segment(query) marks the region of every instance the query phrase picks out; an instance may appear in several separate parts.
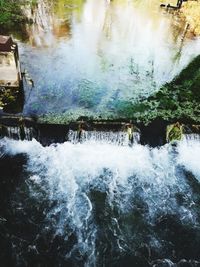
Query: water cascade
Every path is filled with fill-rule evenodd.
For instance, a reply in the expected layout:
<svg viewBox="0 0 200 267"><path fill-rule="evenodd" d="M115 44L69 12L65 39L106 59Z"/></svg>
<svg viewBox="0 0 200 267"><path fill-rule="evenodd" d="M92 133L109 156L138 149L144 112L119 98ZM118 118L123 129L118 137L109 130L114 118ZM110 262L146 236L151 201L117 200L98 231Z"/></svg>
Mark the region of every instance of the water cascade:
<svg viewBox="0 0 200 267"><path fill-rule="evenodd" d="M117 145L128 145L130 142L129 137L126 131L121 131L117 132L107 131L108 132L102 131L83 131L82 135L80 137L78 131L72 131L70 130L68 134L68 141L69 141L75 144L81 141L82 142L105 142ZM132 139L131 143L139 143L140 139L140 136L139 132L134 132L133 137L133 141Z"/></svg>
<svg viewBox="0 0 200 267"><path fill-rule="evenodd" d="M89 130L80 132L79 130L74 130L68 129L69 127L62 126L62 131L61 136L57 136L55 140L55 133L57 126L52 125L52 129L54 130L54 133L47 133L48 130L44 131L39 125L34 127L27 127L23 125L19 126L5 126L1 127L0 136L5 137L16 140L26 140L30 141L34 138L43 144L43 139L48 140L48 144L55 142L62 142L63 140L72 142L74 144L81 142L92 142L90 141L97 142L95 141L111 143L118 145L127 145L141 142L140 141L140 135L139 131L135 131L129 135L127 130L111 131L101 131ZM48 129L48 125L43 127Z"/></svg>
<svg viewBox="0 0 200 267"><path fill-rule="evenodd" d="M11 139L20 140L32 140L32 139L34 136L34 130L33 128L13 126L6 126L8 127L4 127L3 134L5 136L6 136Z"/></svg>

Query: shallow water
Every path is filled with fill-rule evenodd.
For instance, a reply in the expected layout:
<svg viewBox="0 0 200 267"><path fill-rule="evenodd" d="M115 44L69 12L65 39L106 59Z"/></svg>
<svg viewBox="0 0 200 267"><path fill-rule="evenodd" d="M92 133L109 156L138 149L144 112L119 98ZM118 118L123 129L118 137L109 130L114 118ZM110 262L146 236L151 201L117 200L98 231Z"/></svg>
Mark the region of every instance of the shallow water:
<svg viewBox="0 0 200 267"><path fill-rule="evenodd" d="M38 6L32 9L26 8L27 15L33 19L33 25L27 27L25 41L19 41L22 69L26 69L28 76L34 80L34 89L25 82L26 98L24 114L40 114L54 113L62 117L76 118L80 116L101 116L105 118L112 116L119 117L117 107L125 102L135 102L148 96L159 89L161 85L172 79L199 53L200 39L194 37L187 31L185 22L176 14L166 12L159 7L160 1L144 1L129 0L99 1L95 0L79 1L45 1L40 0Z"/></svg>
<svg viewBox="0 0 200 267"><path fill-rule="evenodd" d="M25 266L32 261L48 264L52 261L53 266L121 266L119 261L128 255L134 256L143 244L147 244L152 251L152 258L168 257L174 260L178 260L182 257L198 259L199 247L199 234L200 214L199 209L200 171L198 161L198 157L200 150L200 143L196 140L185 140L179 143L177 147L169 145L153 149L136 143L131 147L89 140L81 144L65 143L44 147L36 141L16 141L5 138L0 141L1 160L4 164L1 168L2 179L5 179L7 171L6 158L13 159L13 167L17 161L15 157L22 155L26 156L26 163L21 164L21 171L16 175L14 171L8 178L20 177L16 188L11 196L10 209L5 217L8 221L6 225L12 244L12 253L15 266ZM181 230L181 236L177 232ZM20 229L24 229L22 233Z"/></svg>

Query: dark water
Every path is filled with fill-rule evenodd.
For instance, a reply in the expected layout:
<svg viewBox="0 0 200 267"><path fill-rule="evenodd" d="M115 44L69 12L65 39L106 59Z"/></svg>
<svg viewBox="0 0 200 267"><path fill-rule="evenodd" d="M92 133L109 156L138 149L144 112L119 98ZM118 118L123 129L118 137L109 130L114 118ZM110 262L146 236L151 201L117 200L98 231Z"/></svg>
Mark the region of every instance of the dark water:
<svg viewBox="0 0 200 267"><path fill-rule="evenodd" d="M26 27L25 34L18 35L22 68L28 72L28 78L33 79L35 87L31 89L29 82L25 83L26 99L24 109L24 114L39 115L44 115L52 121L74 120L80 116L96 117L100 116L104 118L121 116L117 111L117 107L129 102L134 103L147 97L159 89L161 85L174 78L200 51L200 43L199 38L192 36L190 32L186 30L186 22L176 14L166 12L159 7L160 1L127 1L108 1L100 0L74 1L64 0L54 1L40 0L35 8L26 7L27 16L32 17L34 24Z"/></svg>
<svg viewBox="0 0 200 267"><path fill-rule="evenodd" d="M194 260L199 260L200 250L200 212L199 208L200 174L198 159L200 151L200 142L196 138L188 141L184 140L175 147L168 145L154 149L134 143L133 147L113 144L106 141L86 141L81 144L66 143L44 147L35 141L15 141L3 138L0 143L1 161L0 160L1 191L0 230L1 262L5 262L4 266L121 266L175 266L173 265L153 265L154 260L168 258L164 264L173 264L169 261L177 262L181 259Z"/></svg>

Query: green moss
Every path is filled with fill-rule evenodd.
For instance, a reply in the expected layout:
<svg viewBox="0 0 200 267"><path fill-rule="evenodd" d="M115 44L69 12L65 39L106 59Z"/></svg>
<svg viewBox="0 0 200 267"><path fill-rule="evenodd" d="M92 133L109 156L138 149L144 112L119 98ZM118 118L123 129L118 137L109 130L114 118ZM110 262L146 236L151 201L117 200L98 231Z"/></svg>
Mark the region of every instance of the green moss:
<svg viewBox="0 0 200 267"><path fill-rule="evenodd" d="M62 114L46 114L41 120L45 122L58 123L66 123L70 121L75 121L84 116L91 120L133 120L134 122L148 124L152 121L158 118L171 122L180 121L191 123L200 123L200 56L198 56L171 82L166 84L156 93L147 99L136 103L133 101L128 101L121 99L113 99L108 104L105 109L94 112L92 110L101 97L95 93L99 92L99 88L94 89L93 85L87 82L82 84L77 91L77 98L76 100L79 104L80 108L76 110L73 109Z"/></svg>
<svg viewBox="0 0 200 267"><path fill-rule="evenodd" d="M22 111L24 99L22 98L24 97L23 95L22 88L18 88L20 89L18 90L11 88L7 88L3 90L3 92L1 90L0 98L0 106L2 110L2 107L5 112L13 113L17 113Z"/></svg>
<svg viewBox="0 0 200 267"><path fill-rule="evenodd" d="M170 125L167 128L166 138L168 142L171 142L178 141L182 140L183 136L183 131L182 126L178 123Z"/></svg>

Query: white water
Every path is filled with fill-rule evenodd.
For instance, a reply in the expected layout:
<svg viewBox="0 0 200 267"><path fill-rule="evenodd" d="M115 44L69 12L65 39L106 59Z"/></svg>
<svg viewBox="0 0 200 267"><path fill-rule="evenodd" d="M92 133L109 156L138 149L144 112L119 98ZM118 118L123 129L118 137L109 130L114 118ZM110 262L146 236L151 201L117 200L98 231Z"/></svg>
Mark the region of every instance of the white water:
<svg viewBox="0 0 200 267"><path fill-rule="evenodd" d="M135 144L139 143L140 139L140 135L139 132L134 132L133 134L133 138L132 142L130 142L128 134L126 131L119 131L115 132L111 131L104 132L106 131L83 131L82 135L81 133L81 138L79 138L79 134L78 131L74 131L70 130L68 134L68 139L66 139L74 144L75 144L81 141L82 142L101 142L109 144L122 145L128 145L131 143L135 143Z"/></svg>
<svg viewBox="0 0 200 267"><path fill-rule="evenodd" d="M154 223L155 218L161 214L177 214L182 222L195 224L195 213L190 207L194 204L189 200L192 194L185 177L183 173L183 169L192 172L200 182L200 168L198 163L198 159L200 154L200 142L195 140L191 141L184 140L178 144L177 148L167 145L160 148L150 149L149 147L136 144L132 147L115 145L111 143L88 141L84 143L75 144L68 142L43 148L36 140L30 141L16 141L5 138L0 141L0 148L4 147L4 153L14 155L21 153L26 153L28 157L28 162L26 168L29 174L29 177L26 182L29 186L30 193L32 197L39 198L39 192L34 188L38 187L46 191L50 201L56 201L57 205L48 212L46 220L54 224L56 232L65 235L65 227L67 223L78 236L78 243L66 257L70 257L72 252L78 249L88 255L88 260L85 266L95 266L95 253L96 225L93 219L93 205L91 201L89 191L94 190L102 192L106 192L109 205L111 207L117 206L121 214L126 214L134 208L134 198L136 197L142 200L148 206L148 211L145 216L148 223ZM185 195L189 201L189 206L178 205L175 197L177 193L181 193ZM118 242L119 249L123 249L123 245ZM54 216L58 216L58 220L54 222ZM113 218L118 228L117 218Z"/></svg>
<svg viewBox="0 0 200 267"><path fill-rule="evenodd" d="M199 181L200 183L200 165L199 161L200 153L200 148L199 135L196 135L196 141L194 141L184 142L179 148L179 152L178 163L183 165L188 171L192 172Z"/></svg>
<svg viewBox="0 0 200 267"><path fill-rule="evenodd" d="M17 127L13 126L7 126L6 129L7 134L6 136L12 139L15 139L20 140L21 138L20 127L16 126ZM25 137L24 135L24 137L25 139L30 141L30 139L31 141L34 135L33 132L34 132L33 128L23 127Z"/></svg>

